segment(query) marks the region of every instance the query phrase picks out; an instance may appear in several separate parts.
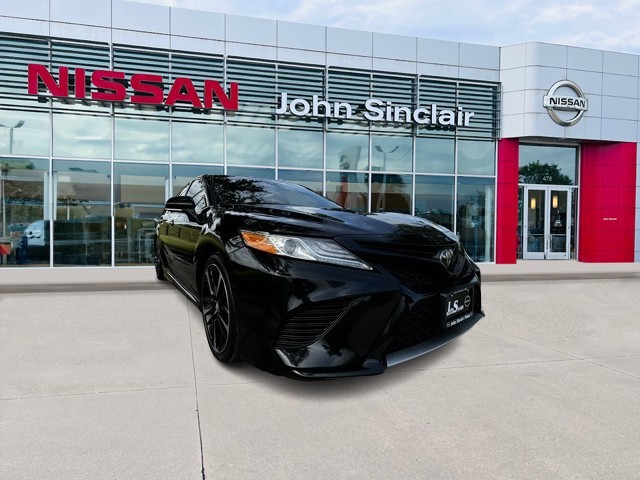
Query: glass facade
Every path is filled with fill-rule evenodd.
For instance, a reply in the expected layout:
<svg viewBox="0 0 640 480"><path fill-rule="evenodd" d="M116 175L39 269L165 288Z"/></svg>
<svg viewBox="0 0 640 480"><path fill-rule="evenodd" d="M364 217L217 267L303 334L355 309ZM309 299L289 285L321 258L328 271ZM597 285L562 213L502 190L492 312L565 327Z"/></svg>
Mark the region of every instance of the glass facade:
<svg viewBox="0 0 640 480"><path fill-rule="evenodd" d="M110 205L111 167L108 162L54 160L52 181L55 204L53 211L53 265L111 265L111 209Z"/></svg>
<svg viewBox="0 0 640 480"><path fill-rule="evenodd" d="M29 158L1 158L0 164L1 238L3 265L25 265L48 266L50 261L50 204L47 200L50 196L49 160Z"/></svg>
<svg viewBox="0 0 640 480"><path fill-rule="evenodd" d="M180 191L191 178L202 173L221 173L279 179L299 183L353 210L402 212L427 218L457 232L471 256L480 261L493 261L496 145L499 133L500 93L499 84L309 65L297 65L271 61L50 38L0 35L0 177L2 266L148 265L152 262L154 226L166 199ZM215 79L227 92L231 81L239 83L239 110L201 109L182 101L172 106L132 103L130 75L140 72L163 77L165 96L176 77L190 78L200 99L204 98L204 80ZM366 100L374 98L412 111L420 107L473 111L474 117L468 126L421 124L404 114L404 121L368 121L362 114ZM93 71L106 70L125 72L123 84L130 96L119 102L74 99L76 68L84 68L87 91L110 91L96 88L90 81ZM69 67L69 98L53 98L41 84L38 96L27 93L27 64L44 64L58 81L60 65ZM340 115L310 115L276 114L284 93L311 106L319 98Z"/></svg>
<svg viewBox="0 0 640 480"><path fill-rule="evenodd" d="M577 170L578 148L569 146L557 146L521 144L519 148L519 183L525 184L577 185Z"/></svg>
<svg viewBox="0 0 640 480"><path fill-rule="evenodd" d="M563 249L568 249L567 258L576 259L578 204L578 178L579 148L575 146L519 144L519 173L517 259L531 258L531 254L539 253L545 258L549 258L549 254L557 253L557 248L552 244L539 241L546 235L555 240L570 237ZM547 192L549 199L547 203Z"/></svg>
<svg viewBox="0 0 640 480"><path fill-rule="evenodd" d="M470 256L480 262L493 260L495 214L494 210L495 200L495 182L490 178L458 177L457 188L457 217L456 230L460 236L464 246Z"/></svg>
<svg viewBox="0 0 640 480"><path fill-rule="evenodd" d="M167 165L142 164L130 163L115 163L114 168L114 180L113 184L114 202L114 235L115 265L146 264L153 262L153 246L156 223L162 212L165 200L170 196L169 169Z"/></svg>

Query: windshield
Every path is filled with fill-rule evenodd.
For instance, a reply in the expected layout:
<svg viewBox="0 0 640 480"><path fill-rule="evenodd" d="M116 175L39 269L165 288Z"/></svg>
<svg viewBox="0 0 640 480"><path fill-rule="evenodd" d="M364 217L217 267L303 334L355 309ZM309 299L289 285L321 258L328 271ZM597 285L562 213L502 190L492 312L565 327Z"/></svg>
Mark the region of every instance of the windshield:
<svg viewBox="0 0 640 480"><path fill-rule="evenodd" d="M340 206L304 187L291 183L242 177L210 176L204 176L203 178L207 184L209 192L213 192L212 204L279 205L286 205L321 208L341 208Z"/></svg>

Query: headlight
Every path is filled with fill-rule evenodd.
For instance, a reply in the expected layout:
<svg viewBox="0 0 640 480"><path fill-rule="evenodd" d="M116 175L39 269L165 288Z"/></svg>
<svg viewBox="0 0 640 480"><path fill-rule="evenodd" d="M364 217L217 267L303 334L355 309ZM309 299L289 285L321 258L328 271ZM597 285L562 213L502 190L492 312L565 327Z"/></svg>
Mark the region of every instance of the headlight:
<svg viewBox="0 0 640 480"><path fill-rule="evenodd" d="M370 266L331 240L325 239L276 235L265 232L254 232L241 230L241 235L246 245L253 248L269 253L299 259L333 264L368 270L373 270Z"/></svg>

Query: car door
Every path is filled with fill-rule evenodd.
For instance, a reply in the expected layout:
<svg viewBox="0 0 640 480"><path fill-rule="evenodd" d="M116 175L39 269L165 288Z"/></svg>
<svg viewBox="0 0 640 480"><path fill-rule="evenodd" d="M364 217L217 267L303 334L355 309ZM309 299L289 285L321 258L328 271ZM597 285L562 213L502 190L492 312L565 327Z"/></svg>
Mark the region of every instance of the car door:
<svg viewBox="0 0 640 480"><path fill-rule="evenodd" d="M198 287L196 278L196 251L197 245L203 230L203 212L208 206L204 186L199 178L193 181L186 194L193 199L195 207L193 212L181 212L174 218L174 227L177 240L175 244L175 272L180 282L185 287L194 293L198 293Z"/></svg>
<svg viewBox="0 0 640 480"><path fill-rule="evenodd" d="M162 250L163 257L170 272L177 277L177 271L180 267L176 260L176 258L179 253L178 247L179 243L179 226L181 222L179 222L177 227L174 222L181 217L184 213L171 209L165 209L160 219L158 227L158 236ZM187 193L191 184L187 184L180 192L177 196L185 196Z"/></svg>

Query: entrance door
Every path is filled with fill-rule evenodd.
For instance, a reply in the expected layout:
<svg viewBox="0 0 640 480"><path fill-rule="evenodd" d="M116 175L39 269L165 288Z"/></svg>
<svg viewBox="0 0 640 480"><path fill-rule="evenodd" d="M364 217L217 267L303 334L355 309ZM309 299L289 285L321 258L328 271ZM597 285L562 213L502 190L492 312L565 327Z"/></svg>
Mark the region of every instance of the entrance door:
<svg viewBox="0 0 640 480"><path fill-rule="evenodd" d="M523 209L523 259L570 259L571 231L571 188L554 186L525 186L524 193L526 203Z"/></svg>

